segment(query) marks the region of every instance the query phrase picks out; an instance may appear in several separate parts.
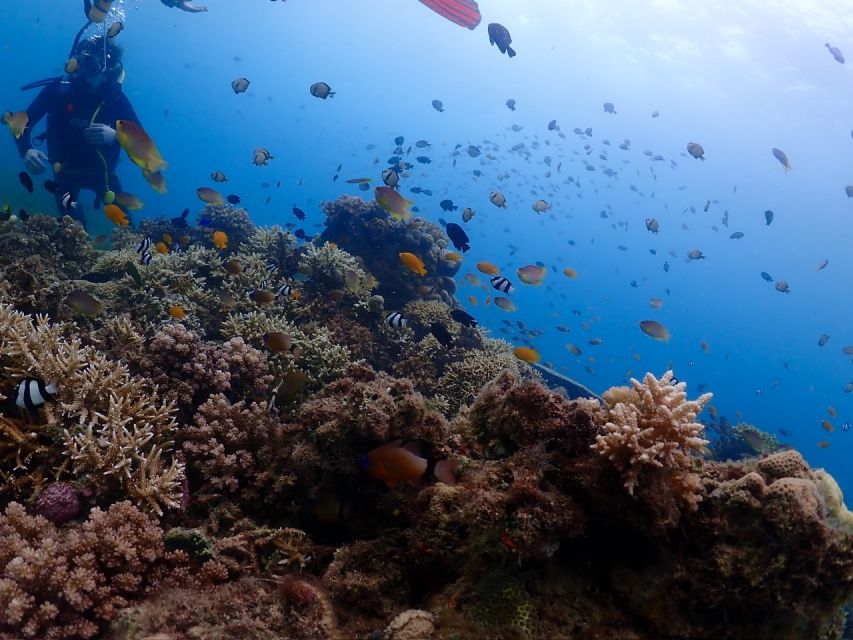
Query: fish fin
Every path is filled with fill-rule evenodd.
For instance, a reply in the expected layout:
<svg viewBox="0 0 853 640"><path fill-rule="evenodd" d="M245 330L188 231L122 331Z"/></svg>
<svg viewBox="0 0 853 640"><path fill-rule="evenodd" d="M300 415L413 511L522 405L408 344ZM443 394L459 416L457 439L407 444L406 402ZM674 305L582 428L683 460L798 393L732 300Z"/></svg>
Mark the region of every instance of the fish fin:
<svg viewBox="0 0 853 640"><path fill-rule="evenodd" d="M515 57L516 55L516 53L511 47L507 46L507 53L510 58Z"/></svg>
<svg viewBox="0 0 853 640"><path fill-rule="evenodd" d="M410 452L419 457L423 457L420 443L413 441L401 446L401 448L406 450Z"/></svg>

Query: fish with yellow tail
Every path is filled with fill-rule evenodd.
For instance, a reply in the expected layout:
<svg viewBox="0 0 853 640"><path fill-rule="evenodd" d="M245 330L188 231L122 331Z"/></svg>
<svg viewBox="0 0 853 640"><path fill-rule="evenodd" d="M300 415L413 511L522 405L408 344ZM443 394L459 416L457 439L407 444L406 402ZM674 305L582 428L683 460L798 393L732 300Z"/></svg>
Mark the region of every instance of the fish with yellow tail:
<svg viewBox="0 0 853 640"><path fill-rule="evenodd" d="M428 273L423 262L419 257L412 253L408 252L399 252L399 258L402 264L409 270L418 275L423 277Z"/></svg>
<svg viewBox="0 0 853 640"><path fill-rule="evenodd" d="M144 170L153 174L165 170L169 164L163 159L157 147L152 139L139 124L128 120L117 120L115 126L118 141L129 157L135 164Z"/></svg>
<svg viewBox="0 0 853 640"><path fill-rule="evenodd" d="M389 187L383 186L378 186L374 189L376 202L392 216L396 221L407 221L411 219L412 215L410 208L414 202L403 197L400 193Z"/></svg>
<svg viewBox="0 0 853 640"><path fill-rule="evenodd" d="M3 114L3 123L8 125L9 128L15 139L20 139L28 123L28 114L25 112L8 112L8 111Z"/></svg>

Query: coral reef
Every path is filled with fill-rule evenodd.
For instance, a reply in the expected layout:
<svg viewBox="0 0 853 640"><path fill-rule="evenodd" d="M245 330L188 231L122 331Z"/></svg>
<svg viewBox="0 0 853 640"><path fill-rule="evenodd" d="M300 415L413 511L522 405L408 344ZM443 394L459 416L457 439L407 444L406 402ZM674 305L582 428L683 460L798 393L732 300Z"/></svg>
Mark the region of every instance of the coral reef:
<svg viewBox="0 0 853 640"><path fill-rule="evenodd" d="M697 417L711 394L691 400L669 372L608 390L601 398L571 399L514 356L511 345L453 319L456 261L447 259L448 241L440 227L420 219L397 223L374 203L345 197L324 205L326 229L306 242L279 228L255 228L244 210L221 204L203 208L195 225L184 215L114 230L108 250L95 250L76 222L39 216L0 225L0 508L0 639L252 640L370 638L374 640L690 638L839 638L844 605L853 595L853 518L834 479L750 424L733 426L712 412L708 441ZM57 385L37 403L16 402L20 385ZM426 263L427 276L417 276L399 263L400 251L414 252ZM134 249L145 237L164 243L145 266ZM75 302L84 292L98 300L92 313ZM228 248L213 247L213 230L228 233ZM404 327L386 321L390 310L404 315Z"/></svg>

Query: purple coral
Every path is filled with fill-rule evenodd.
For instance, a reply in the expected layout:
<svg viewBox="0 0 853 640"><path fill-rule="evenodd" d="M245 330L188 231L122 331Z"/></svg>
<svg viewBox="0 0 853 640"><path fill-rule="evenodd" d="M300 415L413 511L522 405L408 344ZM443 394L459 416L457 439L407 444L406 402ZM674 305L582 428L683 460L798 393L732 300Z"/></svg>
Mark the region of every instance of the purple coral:
<svg viewBox="0 0 853 640"><path fill-rule="evenodd" d="M36 503L36 513L44 517L55 525L60 525L76 517L79 513L81 508L80 495L76 488L66 482L53 482L39 496Z"/></svg>

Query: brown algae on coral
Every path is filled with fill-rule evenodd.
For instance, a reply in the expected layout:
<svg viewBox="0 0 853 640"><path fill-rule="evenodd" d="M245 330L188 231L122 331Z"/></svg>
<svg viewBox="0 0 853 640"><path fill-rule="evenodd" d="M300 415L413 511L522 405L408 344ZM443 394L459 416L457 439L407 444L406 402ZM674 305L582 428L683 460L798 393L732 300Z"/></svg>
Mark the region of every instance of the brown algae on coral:
<svg viewBox="0 0 853 640"><path fill-rule="evenodd" d="M455 276L460 262L444 260L448 240L439 226L422 220L395 221L375 202L348 197L324 204L326 228L315 240L251 223L245 210L219 203L206 205L196 226L161 218L114 230L110 249L94 251L77 223L36 215L1 230L20 235L20 254L0 257L0 498L3 502L0 554L0 636L73 639L226 637L334 640L341 638L524 638L795 637L828 637L853 586L853 522L837 484L824 470L812 470L800 455L738 426L732 433L755 446L748 456L725 462L705 457L708 433L697 417L711 394L690 398L684 383L652 374L586 399L583 387L516 358L512 346L457 312ZM24 379L57 383L56 400L20 409L15 392ZM164 234L182 240L144 264L135 247ZM399 253L418 255L420 276L400 267ZM64 242L65 262L53 259L46 250ZM214 248L210 238L221 229L228 245ZM386 319L392 312L407 320L392 327Z"/></svg>

